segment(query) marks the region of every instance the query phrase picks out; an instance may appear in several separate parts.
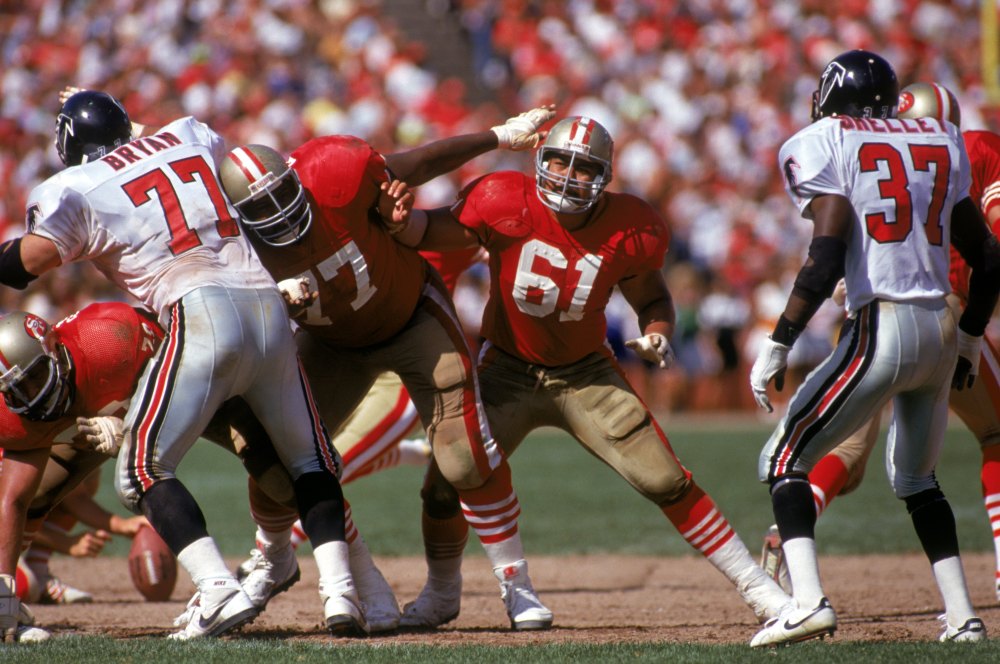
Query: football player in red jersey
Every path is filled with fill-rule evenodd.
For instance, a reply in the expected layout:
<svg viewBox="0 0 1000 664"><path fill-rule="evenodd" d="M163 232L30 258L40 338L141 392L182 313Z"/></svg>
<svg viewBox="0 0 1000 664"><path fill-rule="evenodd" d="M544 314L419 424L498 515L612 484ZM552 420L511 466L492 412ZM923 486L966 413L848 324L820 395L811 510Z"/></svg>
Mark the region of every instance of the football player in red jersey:
<svg viewBox="0 0 1000 664"><path fill-rule="evenodd" d="M995 587L997 599L1000 600L1000 443L1000 356L989 339L984 339L977 380L968 389L950 391L948 404L966 425L980 444L982 453L981 483L985 505L992 527L996 558ZM868 459L877 440L882 419L880 415L875 417L819 461L809 475L818 517L828 507L831 501L856 489L863 479ZM962 132L971 167L970 199L978 203L993 233L1000 231L1000 135L983 129ZM931 117L961 126L960 104L952 92L939 83L914 83L901 91L897 118ZM952 291L946 298L957 316L968 302L970 267L952 245L950 275ZM772 572L788 588L787 568L780 547L780 537L773 526L765 540L761 565ZM843 305L842 292L838 302Z"/></svg>
<svg viewBox="0 0 1000 664"><path fill-rule="evenodd" d="M447 139L405 152L384 157L362 140L344 135L315 138L293 151L288 162L270 147L253 145L233 149L220 167L220 179L263 263L279 283L309 281L317 289L297 318L299 351L321 413L333 429L345 421L381 374L391 370L400 376L419 414L445 478L454 486L494 568L513 629L542 629L550 627L553 614L539 601L531 585L517 527L520 510L507 463L491 433L479 398L474 363L449 295L440 277L416 251L395 242L383 220L407 213L413 199L399 180L419 184L497 146L523 150L538 143L537 129L552 116L552 109L543 107L525 113L491 130ZM288 544L289 530L271 531L260 546L276 585L294 569L294 553ZM436 523L454 515L425 512L425 522Z"/></svg>
<svg viewBox="0 0 1000 664"><path fill-rule="evenodd" d="M606 192L612 177L613 141L605 127L589 117L567 117L556 123L537 152L535 179L516 172L498 172L481 177L465 187L452 207L426 211L414 210L395 237L415 247L442 250L481 245L489 252L490 292L480 332L485 339L479 360L480 384L488 419L506 454L511 454L531 431L542 426L560 427L619 474L640 494L657 505L682 536L730 580L759 618L773 616L791 599L759 568L720 510L676 457L664 432L623 375L606 340L605 307L616 285L637 314L642 336L627 343L640 357L668 369L674 358L668 341L674 329L674 307L661 270L671 235L662 216L646 202L630 194ZM430 574L423 596L456 598L461 588L460 566L464 541L457 516L452 528L424 529ZM433 462L423 493L429 513L456 515L458 501Z"/></svg>
<svg viewBox="0 0 1000 664"><path fill-rule="evenodd" d="M0 445L4 452L3 471L0 475L0 624L5 640L42 639L39 628L32 628L26 613L20 613L13 580L23 541L39 528L47 512L93 470L110 457L102 451L89 449L85 434L78 433L77 418L99 415L123 415L143 365L154 353L163 334L157 324L125 303L94 304L50 327L42 318L23 312L13 312L0 319L0 387L5 403L0 409ZM87 431L87 420L80 431Z"/></svg>

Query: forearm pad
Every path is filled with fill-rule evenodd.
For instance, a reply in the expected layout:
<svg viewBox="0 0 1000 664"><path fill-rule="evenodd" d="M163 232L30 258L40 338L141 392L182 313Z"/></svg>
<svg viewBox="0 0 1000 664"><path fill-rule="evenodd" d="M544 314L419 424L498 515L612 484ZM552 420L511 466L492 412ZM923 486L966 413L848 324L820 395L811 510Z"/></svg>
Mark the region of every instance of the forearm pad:
<svg viewBox="0 0 1000 664"><path fill-rule="evenodd" d="M38 275L33 275L26 270L21 259L21 237L0 244L0 283L21 290L25 289L30 282L36 279Z"/></svg>
<svg viewBox="0 0 1000 664"><path fill-rule="evenodd" d="M837 283L845 274L846 243L841 239L829 236L819 236L813 238L808 251L808 259L799 272L793 285L793 293L817 306L832 295Z"/></svg>
<svg viewBox="0 0 1000 664"><path fill-rule="evenodd" d="M981 252L971 252L966 259L972 269L969 285L969 299L959 321L959 328L973 336L982 336L995 308L1000 292L1000 242L995 235L989 234L983 242Z"/></svg>

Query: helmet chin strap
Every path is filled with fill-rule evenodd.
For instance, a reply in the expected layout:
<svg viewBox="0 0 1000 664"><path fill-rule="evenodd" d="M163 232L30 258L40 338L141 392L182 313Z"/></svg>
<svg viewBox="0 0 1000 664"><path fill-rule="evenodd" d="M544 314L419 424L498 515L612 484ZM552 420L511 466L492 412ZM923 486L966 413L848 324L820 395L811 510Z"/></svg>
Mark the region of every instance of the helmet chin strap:
<svg viewBox="0 0 1000 664"><path fill-rule="evenodd" d="M592 205L585 206L581 204L575 203L567 198L563 193L541 188L540 193L553 205L549 206L556 212L566 214L581 214L587 211Z"/></svg>

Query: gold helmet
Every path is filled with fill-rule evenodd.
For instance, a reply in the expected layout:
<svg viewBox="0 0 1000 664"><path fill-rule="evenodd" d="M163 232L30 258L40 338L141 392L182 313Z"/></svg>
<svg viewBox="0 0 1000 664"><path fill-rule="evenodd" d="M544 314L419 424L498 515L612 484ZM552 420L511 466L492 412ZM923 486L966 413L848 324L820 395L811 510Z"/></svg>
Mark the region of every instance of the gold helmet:
<svg viewBox="0 0 1000 664"><path fill-rule="evenodd" d="M585 117L567 117L556 123L549 132L547 137L536 153L536 181L539 198L548 207L558 212L569 213L581 213L591 208L600 197L612 179L613 141L608 131L595 120ZM585 161L600 166L600 172L591 182L553 173L549 169L549 162L553 156L560 156L568 160L570 172L576 161Z"/></svg>
<svg viewBox="0 0 1000 664"><path fill-rule="evenodd" d="M312 223L312 210L297 174L280 154L272 148L261 145L244 145L231 150L221 164L219 170L219 177L225 192L239 213L243 225L254 231L259 238L267 244L278 247L293 244L306 234Z"/></svg>
<svg viewBox="0 0 1000 664"><path fill-rule="evenodd" d="M898 118L914 119L922 117L932 117L942 121L946 120L960 127L961 117L959 104L953 93L942 85L935 83L915 83L903 88L900 94L898 112Z"/></svg>
<svg viewBox="0 0 1000 664"><path fill-rule="evenodd" d="M72 369L70 358L64 346L60 345L53 349L48 347L46 338L50 329L49 323L37 316L23 311L15 311L0 318L0 391L10 411L31 420L40 421L51 421L63 416L71 404L73 393L71 377Z"/></svg>

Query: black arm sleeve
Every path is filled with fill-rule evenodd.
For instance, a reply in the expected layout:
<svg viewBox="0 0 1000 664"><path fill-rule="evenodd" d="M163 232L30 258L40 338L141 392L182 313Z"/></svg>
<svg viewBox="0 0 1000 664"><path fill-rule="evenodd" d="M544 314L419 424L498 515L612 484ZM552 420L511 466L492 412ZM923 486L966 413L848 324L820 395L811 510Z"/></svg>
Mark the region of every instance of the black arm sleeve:
<svg viewBox="0 0 1000 664"><path fill-rule="evenodd" d="M832 294L837 282L845 273L846 244L842 239L831 236L818 236L813 238L809 248L809 257L797 275L786 310L779 319L771 337L774 341L791 346L815 313L826 299Z"/></svg>
<svg viewBox="0 0 1000 664"><path fill-rule="evenodd" d="M21 237L0 244L0 283L17 289L22 290L37 277L26 270L22 262L20 249Z"/></svg>
<svg viewBox="0 0 1000 664"><path fill-rule="evenodd" d="M1000 295L1000 242L988 229L978 209L967 197L955 206L953 213L951 239L953 244L972 270L969 286L969 299L959 321L960 329L973 336L983 335Z"/></svg>

